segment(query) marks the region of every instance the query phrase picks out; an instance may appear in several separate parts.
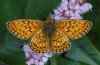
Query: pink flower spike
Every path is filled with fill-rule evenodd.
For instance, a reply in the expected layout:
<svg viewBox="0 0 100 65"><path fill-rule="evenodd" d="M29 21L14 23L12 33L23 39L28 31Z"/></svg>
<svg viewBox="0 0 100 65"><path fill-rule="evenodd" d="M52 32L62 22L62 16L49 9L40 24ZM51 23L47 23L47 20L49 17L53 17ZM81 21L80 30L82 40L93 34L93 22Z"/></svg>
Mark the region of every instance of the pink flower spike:
<svg viewBox="0 0 100 65"><path fill-rule="evenodd" d="M25 44L24 43L22 50L23 48L24 53L25 51L26 60L26 64L29 65L35 64L36 65L44 65L44 62L45 64L48 60L48 58L52 57L52 53L48 52L42 54L36 53L30 49L29 45ZM47 53L47 57L46 55Z"/></svg>
<svg viewBox="0 0 100 65"><path fill-rule="evenodd" d="M46 57L42 57L42 60L44 63L48 61L48 58Z"/></svg>
<svg viewBox="0 0 100 65"><path fill-rule="evenodd" d="M38 65L44 65L44 62L40 61Z"/></svg>
<svg viewBox="0 0 100 65"><path fill-rule="evenodd" d="M61 4L59 4L61 5L56 8L58 9L54 9L60 11L57 13L59 15L56 15L56 13L53 14L52 17L53 15L52 19L56 20L67 19L82 19L83 17L81 15L86 12L87 12L92 9L92 5L88 3L84 2L84 0L62 0Z"/></svg>
<svg viewBox="0 0 100 65"><path fill-rule="evenodd" d="M82 4L84 5L80 7L81 11L83 11L83 13L84 13L92 9L92 5L88 3L84 3L86 4Z"/></svg>
<svg viewBox="0 0 100 65"><path fill-rule="evenodd" d="M57 15L59 15L59 11L58 10L54 10L54 13Z"/></svg>

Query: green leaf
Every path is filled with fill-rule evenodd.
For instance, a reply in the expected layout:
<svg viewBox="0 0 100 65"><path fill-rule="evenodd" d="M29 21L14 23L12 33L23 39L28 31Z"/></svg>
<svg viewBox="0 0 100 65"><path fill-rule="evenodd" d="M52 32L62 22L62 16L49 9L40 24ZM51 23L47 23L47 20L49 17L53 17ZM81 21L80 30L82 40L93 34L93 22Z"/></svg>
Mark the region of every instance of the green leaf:
<svg viewBox="0 0 100 65"><path fill-rule="evenodd" d="M73 60L79 62L77 61L81 62L91 65L96 65L100 64L99 62L100 60L100 54L97 50L97 48L96 50L92 44L91 44L89 40L86 39L88 38L83 38L80 40L74 41L72 44L72 46L70 50L66 53L66 57L67 57Z"/></svg>
<svg viewBox="0 0 100 65"><path fill-rule="evenodd" d="M56 56L53 56L50 60L50 65L57 65L56 62L57 64L56 60Z"/></svg>

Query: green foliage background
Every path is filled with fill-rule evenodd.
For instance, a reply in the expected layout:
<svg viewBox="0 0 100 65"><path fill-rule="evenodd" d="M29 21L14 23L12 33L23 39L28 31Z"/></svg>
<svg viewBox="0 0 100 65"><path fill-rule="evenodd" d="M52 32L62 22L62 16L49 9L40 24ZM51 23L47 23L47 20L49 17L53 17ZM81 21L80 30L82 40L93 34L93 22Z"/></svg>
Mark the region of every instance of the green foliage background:
<svg viewBox="0 0 100 65"><path fill-rule="evenodd" d="M53 9L57 7L61 1L62 0L0 0L0 65L3 65L2 62L8 65L25 65L25 58L24 53L21 48L20 48L22 44L24 44L25 41L21 40L17 38L8 31L6 27L6 23L14 19L23 19L21 18L30 19L35 19L44 20L47 18L42 15L48 16L49 14L49 13L53 12ZM85 20L86 19L92 21L93 25L92 29L91 30L87 35L82 38L78 40L73 40L72 42L72 46L70 50L58 56L56 55L51 58L46 64L47 65L100 65L100 33L100 1L98 0L87 0L87 2L91 3L93 5L93 9L92 12L85 13L83 16ZM40 13L41 12L43 13Z"/></svg>

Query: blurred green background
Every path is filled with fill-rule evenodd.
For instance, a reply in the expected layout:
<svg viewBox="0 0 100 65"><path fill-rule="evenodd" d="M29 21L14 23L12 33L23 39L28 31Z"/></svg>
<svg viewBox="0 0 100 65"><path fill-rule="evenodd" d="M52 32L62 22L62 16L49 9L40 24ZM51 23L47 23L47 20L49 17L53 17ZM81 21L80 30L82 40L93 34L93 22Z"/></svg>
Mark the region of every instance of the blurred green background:
<svg viewBox="0 0 100 65"><path fill-rule="evenodd" d="M21 48L21 45L25 43L27 41L21 40L17 38L8 31L6 27L6 23L14 19L21 19L23 18L28 19L32 19L47 20L45 19L47 18L42 15L48 16L49 14L49 13L53 12L53 8L54 9L58 6L61 1L62 0L0 0L0 65L25 65L25 57L24 53ZM83 15L84 19L86 19L92 21L93 25L92 29L91 30L87 35L82 38L78 40L74 40L72 41L72 45L71 49L67 52L64 53L59 56L55 56L50 59L46 64L47 65L100 65L100 33L100 1L98 0L87 0L87 2L91 3L93 7L92 12L91 11L86 13ZM40 13L41 12L43 13Z"/></svg>

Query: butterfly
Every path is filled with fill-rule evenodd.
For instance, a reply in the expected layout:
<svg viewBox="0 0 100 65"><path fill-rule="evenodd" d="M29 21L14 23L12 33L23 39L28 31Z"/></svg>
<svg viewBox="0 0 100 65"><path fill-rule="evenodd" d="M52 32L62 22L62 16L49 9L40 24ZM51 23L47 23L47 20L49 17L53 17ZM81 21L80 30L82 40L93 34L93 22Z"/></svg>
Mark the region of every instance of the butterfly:
<svg viewBox="0 0 100 65"><path fill-rule="evenodd" d="M50 51L48 52L57 53L61 53L68 50L71 46L70 38L71 39L78 39L85 35L91 28L92 27L92 23L90 21L86 20L58 20L54 21L56 20L51 20L43 21L39 20L23 19L19 19L17 20L13 20L7 23L7 27L9 31L17 37L21 39L26 40L30 39L29 44L30 47L34 52L39 53L44 53Z"/></svg>

